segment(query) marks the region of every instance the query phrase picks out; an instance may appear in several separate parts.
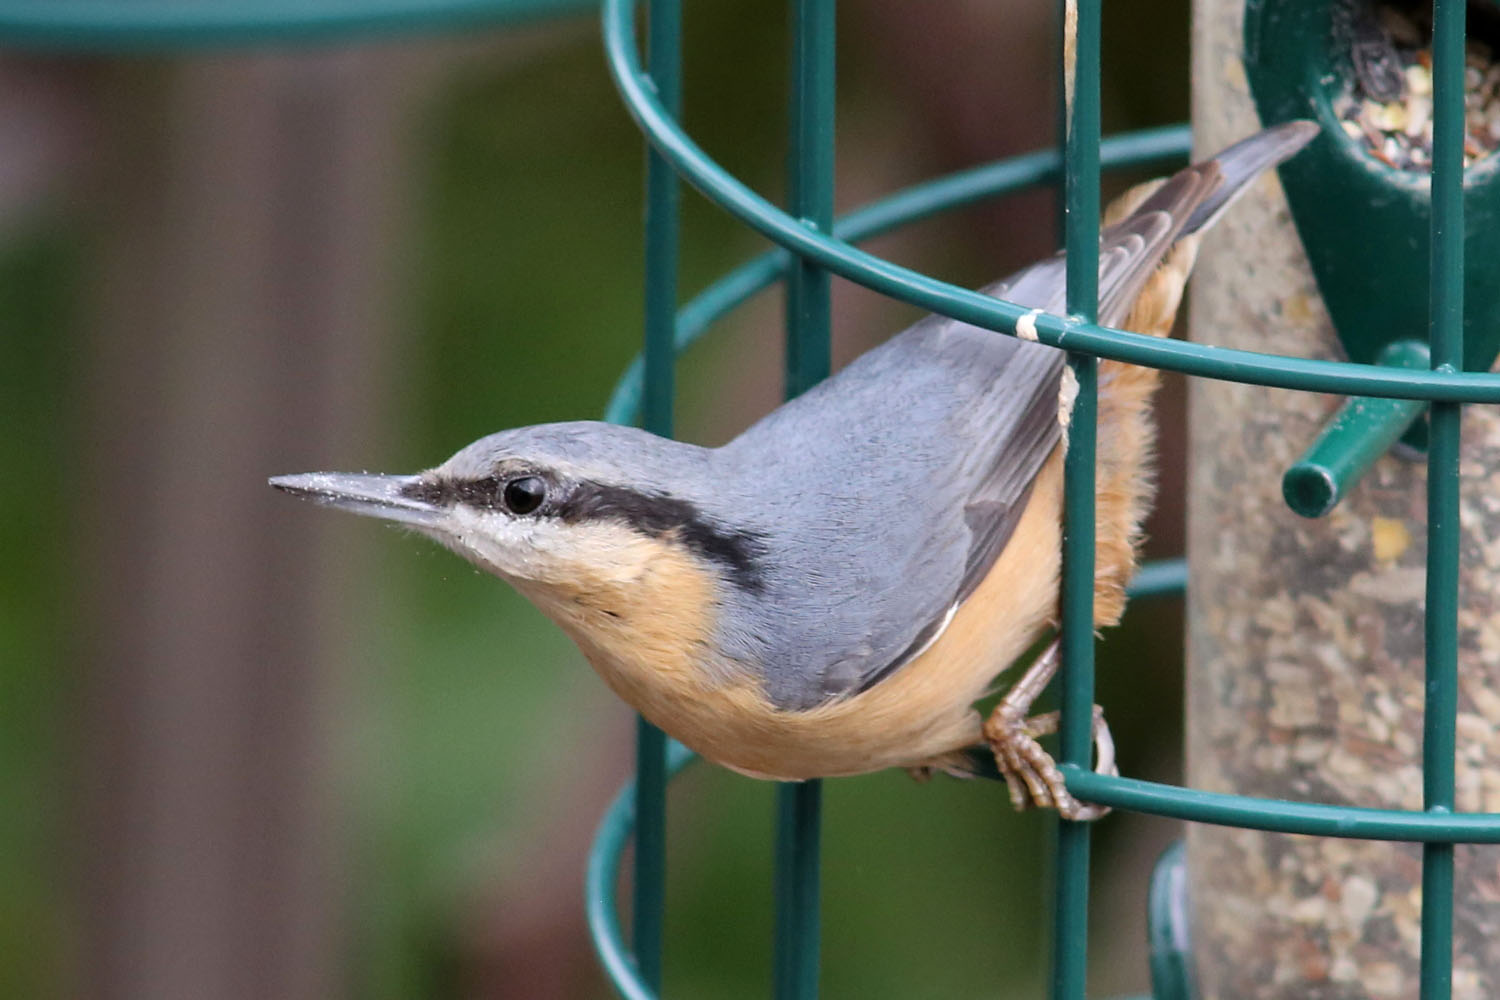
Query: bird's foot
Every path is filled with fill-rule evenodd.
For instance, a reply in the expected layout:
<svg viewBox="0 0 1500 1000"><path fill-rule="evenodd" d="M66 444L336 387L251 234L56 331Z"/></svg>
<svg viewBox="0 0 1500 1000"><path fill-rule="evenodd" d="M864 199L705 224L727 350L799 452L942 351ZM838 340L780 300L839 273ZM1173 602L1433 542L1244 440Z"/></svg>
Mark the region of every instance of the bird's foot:
<svg viewBox="0 0 1500 1000"><path fill-rule="evenodd" d="M1064 779L1053 758L1039 745L1038 738L1057 731L1060 714L1053 712L1027 718L1022 707L1007 698L1000 703L984 724L984 734L994 753L998 767L1006 781L1014 807L1019 811L1031 806L1056 808L1062 817L1069 820L1098 820L1110 811L1108 807L1080 802L1067 790ZM1117 775L1113 741L1101 707L1096 705L1093 712L1093 739L1097 757L1096 773Z"/></svg>

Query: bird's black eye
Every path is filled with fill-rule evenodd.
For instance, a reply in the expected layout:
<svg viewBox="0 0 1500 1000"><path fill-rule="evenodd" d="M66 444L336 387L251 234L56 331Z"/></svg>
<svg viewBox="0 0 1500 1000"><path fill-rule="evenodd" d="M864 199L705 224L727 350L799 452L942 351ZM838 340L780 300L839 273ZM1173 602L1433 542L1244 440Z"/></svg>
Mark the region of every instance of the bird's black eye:
<svg viewBox="0 0 1500 1000"><path fill-rule="evenodd" d="M527 476L509 481L504 486L502 495L505 506L512 514L525 515L537 510L545 498L545 482L537 476Z"/></svg>

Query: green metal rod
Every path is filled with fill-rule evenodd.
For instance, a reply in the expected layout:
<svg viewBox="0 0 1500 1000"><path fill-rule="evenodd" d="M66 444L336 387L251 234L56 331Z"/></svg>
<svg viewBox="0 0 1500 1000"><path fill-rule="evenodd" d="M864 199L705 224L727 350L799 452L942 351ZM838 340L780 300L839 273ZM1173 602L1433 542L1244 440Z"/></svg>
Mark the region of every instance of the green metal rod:
<svg viewBox="0 0 1500 1000"><path fill-rule="evenodd" d="M1060 178L1063 158L1058 150L1049 149L965 170L900 191L836 219L833 230L836 238L857 243L899 226L990 197L999 196ZM685 305L678 315L674 347L679 354L701 338L714 322L784 276L792 255L780 249L762 253L718 280ZM1105 169L1146 166L1166 166L1184 161L1190 145L1190 130L1182 124L1112 136L1101 144L1101 164ZM641 406L643 360L638 355L617 381L606 410L606 420L621 423L635 422Z"/></svg>
<svg viewBox="0 0 1500 1000"><path fill-rule="evenodd" d="M1283 475L1282 490L1285 501L1294 512L1310 519L1329 513L1377 459L1387 452L1426 410L1426 404L1418 401L1356 397L1347 400L1307 452ZM1417 370L1430 368L1428 344L1407 339L1389 344L1376 363Z"/></svg>
<svg viewBox="0 0 1500 1000"><path fill-rule="evenodd" d="M1432 404L1428 466L1428 542L1425 615L1426 664L1423 751L1424 808L1442 816L1454 811L1458 679L1460 403L1442 402ZM1463 150L1465 126L1465 21L1468 5L1462 0L1434 0L1433 45L1434 123L1430 268L1429 340L1433 370L1460 371L1463 366L1464 260ZM1421 1000L1447 1000L1452 990L1454 883L1454 847L1450 844L1426 844L1423 849L1420 985Z"/></svg>
<svg viewBox="0 0 1500 1000"><path fill-rule="evenodd" d="M7 0L0 10L0 45L55 51L158 51L272 44L311 44L347 41L359 37L407 36L478 29L501 24L591 11L598 0L108 0Z"/></svg>
<svg viewBox="0 0 1500 1000"><path fill-rule="evenodd" d="M1073 407L1065 465L1064 542L1062 589L1061 761L1087 767L1090 763L1093 695L1093 574L1095 542L1094 503L1095 428L1097 409L1097 359L1070 355L1069 365L1078 381L1079 392ZM1052 987L1052 1000L1084 1000L1086 993L1088 878L1090 854L1090 824L1063 820L1058 823L1057 834Z"/></svg>
<svg viewBox="0 0 1500 1000"><path fill-rule="evenodd" d="M1077 383L1066 450L1061 609L1061 761L1087 768L1091 760L1094 665L1095 490L1098 358L1075 352L1068 357L1068 366ZM1099 88L1101 0L1064 0L1064 51L1073 53L1072 60L1064 59L1064 92L1069 101L1066 113L1065 227L1067 256L1066 305L1070 315L1090 324L1097 318L1098 286L1100 98ZM1085 1000L1087 980L1087 934L1090 825L1063 820L1058 825L1051 994L1054 1000Z"/></svg>
<svg viewBox="0 0 1500 1000"><path fill-rule="evenodd" d="M1280 800L1209 792L1129 778L1101 775L1069 763L1061 766L1068 788L1080 798L1119 809L1208 824L1274 832L1366 840L1385 840L1418 843L1500 844L1500 813L1460 814L1375 809Z"/></svg>
<svg viewBox="0 0 1500 1000"><path fill-rule="evenodd" d="M1141 566L1127 587L1127 594L1131 600L1138 601L1156 598L1180 596L1184 592L1187 579L1186 559L1180 558L1152 561Z"/></svg>
<svg viewBox="0 0 1500 1000"><path fill-rule="evenodd" d="M673 342L678 292L679 224L679 181L674 171L655 149L648 146L646 167L644 377L643 426L654 433L670 437L673 432L674 375L675 353ZM664 929L666 859L666 735L643 718L637 721L637 779L635 789L636 839L632 917L634 956L643 982L654 992L660 994ZM647 40L649 69L663 104L674 116L681 113L681 0L650 0Z"/></svg>
<svg viewBox="0 0 1500 1000"><path fill-rule="evenodd" d="M675 349L674 340L678 292L680 181L668 162L649 144L646 153L646 205L644 222L646 265L644 296L645 321L644 378L646 390L642 408L642 427L662 436L673 435ZM681 114L681 0L650 0L647 43L649 67L658 95L672 114Z"/></svg>
<svg viewBox="0 0 1500 1000"><path fill-rule="evenodd" d="M618 918L617 886L621 859L635 824L636 782L632 779L623 786L602 818L589 855L584 880L585 912L592 940L606 972L618 993L626 1000L657 1000L657 991L642 980L639 965L625 943ZM667 740L667 777L671 777L697 758L679 742Z"/></svg>
<svg viewBox="0 0 1500 1000"><path fill-rule="evenodd" d="M835 0L792 0L789 8L792 19L791 87L787 175L789 211L803 226L827 235L833 227L835 84ZM779 1000L813 1000L817 997L820 947L820 888L821 782L817 780L779 787L777 797L775 884L774 996ZM788 399L805 391L828 375L831 367L830 274L815 263L799 258L789 263L787 288L785 386Z"/></svg>
<svg viewBox="0 0 1500 1000"><path fill-rule="evenodd" d="M1150 878L1148 896L1148 959L1154 1000L1191 1000L1191 962L1190 919L1188 911L1186 855L1185 842L1177 839L1164 851L1154 867Z"/></svg>
<svg viewBox="0 0 1500 1000"><path fill-rule="evenodd" d="M847 279L894 298L987 329L1013 334L1016 321L1030 310L936 280L863 251L798 222L723 170L664 112L643 76L633 42L635 22L632 0L603 0L606 50L613 79L633 117L681 174L715 203L769 239ZM1033 317L1039 341L1055 347L1191 375L1280 388L1351 395L1475 402L1500 402L1500 373L1413 371L1357 363L1292 358L1129 333L1046 313Z"/></svg>
<svg viewBox="0 0 1500 1000"><path fill-rule="evenodd" d="M808 229L831 234L834 216L835 28L835 0L791 0L793 42L787 178L789 211ZM831 366L830 273L816 264L798 257L790 269L787 294L785 385L787 398L798 395L828 376Z"/></svg>
<svg viewBox="0 0 1500 1000"><path fill-rule="evenodd" d="M778 785L776 799L775 922L773 996L778 1000L812 1000L818 994L820 917L820 852L822 781L817 780Z"/></svg>
<svg viewBox="0 0 1500 1000"><path fill-rule="evenodd" d="M634 788L637 837L632 898L632 949L642 980L654 992L659 992L661 980L665 892L666 840L665 789L666 785L665 734L643 718L638 717L636 740L636 777Z"/></svg>

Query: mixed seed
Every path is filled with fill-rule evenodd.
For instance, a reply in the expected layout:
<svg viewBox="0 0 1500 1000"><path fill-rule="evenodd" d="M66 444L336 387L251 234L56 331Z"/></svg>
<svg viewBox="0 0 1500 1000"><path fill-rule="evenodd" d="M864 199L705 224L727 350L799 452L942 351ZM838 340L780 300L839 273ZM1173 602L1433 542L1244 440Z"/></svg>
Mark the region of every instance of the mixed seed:
<svg viewBox="0 0 1500 1000"><path fill-rule="evenodd" d="M1373 6L1359 2L1347 27L1354 77L1350 90L1335 100L1334 108L1347 135L1364 144L1371 156L1393 168L1426 173L1430 169L1433 137L1433 99L1431 25L1418 20L1419 15L1387 5ZM1489 44L1471 39L1466 49L1464 162L1466 167L1500 147L1500 66Z"/></svg>

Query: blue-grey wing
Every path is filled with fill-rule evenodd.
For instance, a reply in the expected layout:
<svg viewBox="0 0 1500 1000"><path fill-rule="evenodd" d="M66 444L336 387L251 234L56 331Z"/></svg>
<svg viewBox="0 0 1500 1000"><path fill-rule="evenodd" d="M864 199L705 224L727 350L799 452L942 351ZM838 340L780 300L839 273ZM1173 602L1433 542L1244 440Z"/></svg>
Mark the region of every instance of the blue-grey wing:
<svg viewBox="0 0 1500 1000"><path fill-rule="evenodd" d="M816 690L797 691L798 702L809 704L866 690L899 671L941 633L955 610L986 577L1015 530L1036 476L1061 439L1059 385L1065 363L1060 351L939 317L931 317L871 354L890 354L871 362L913 368L937 358L961 389L941 418L928 421L920 433L937 434L952 463L930 480L944 494L940 511L929 496L923 505L927 519L906 546L886 544L883 551L906 552L903 582L893 585L887 625L872 627L868 642L830 658ZM1101 234L1099 277L1100 323L1119 326L1156 266L1183 232L1186 218L1220 183L1213 163L1184 171L1167 181L1128 218ZM984 289L987 294L1046 312L1064 313L1066 258L1059 253ZM869 373L876 383L893 379L889 371Z"/></svg>
<svg viewBox="0 0 1500 1000"><path fill-rule="evenodd" d="M760 422L720 452L727 469L722 495L748 495L731 515L741 521L753 511L766 519L755 527L770 549L762 592L729 594L736 607L721 641L732 652L760 665L772 701L784 708L807 708L864 689L908 661L940 630L952 610L984 576L1013 531L1036 473L1059 441L1058 390L1064 360L1060 351L939 317L928 317Z"/></svg>
<svg viewBox="0 0 1500 1000"><path fill-rule="evenodd" d="M928 542L928 553L937 539L945 540L941 559L924 560L926 574L917 574L908 591L908 604L920 602L916 631L902 648L881 652L888 660L879 666L876 656L851 692L867 690L920 654L945 628L957 607L979 586L1010 539L1024 511L1035 477L1060 440L1059 390L1064 361L1061 351L1009 338L1000 341L1003 357L985 391L975 395L974 406L952 413L946 441L959 445L951 471L943 480L952 490L940 521ZM993 347L994 334L960 324L949 336L987 337Z"/></svg>
<svg viewBox="0 0 1500 1000"><path fill-rule="evenodd" d="M1065 361L1061 351L933 315L857 360L836 376L778 410L723 451L759 471L780 467L798 487L797 502L762 527L780 545L766 601L750 601L737 621L754 637L729 637L763 666L771 699L784 708L805 708L867 689L900 670L945 627L955 609L986 576L1015 530L1036 474L1061 440L1058 391ZM1178 239L1211 223L1249 179L1299 148L1317 128L1298 122L1254 136L1213 160L1187 168L1160 184L1124 219L1101 233L1098 322L1119 327L1151 275ZM989 294L1050 313L1064 313L1066 258L1059 253L983 290Z"/></svg>

